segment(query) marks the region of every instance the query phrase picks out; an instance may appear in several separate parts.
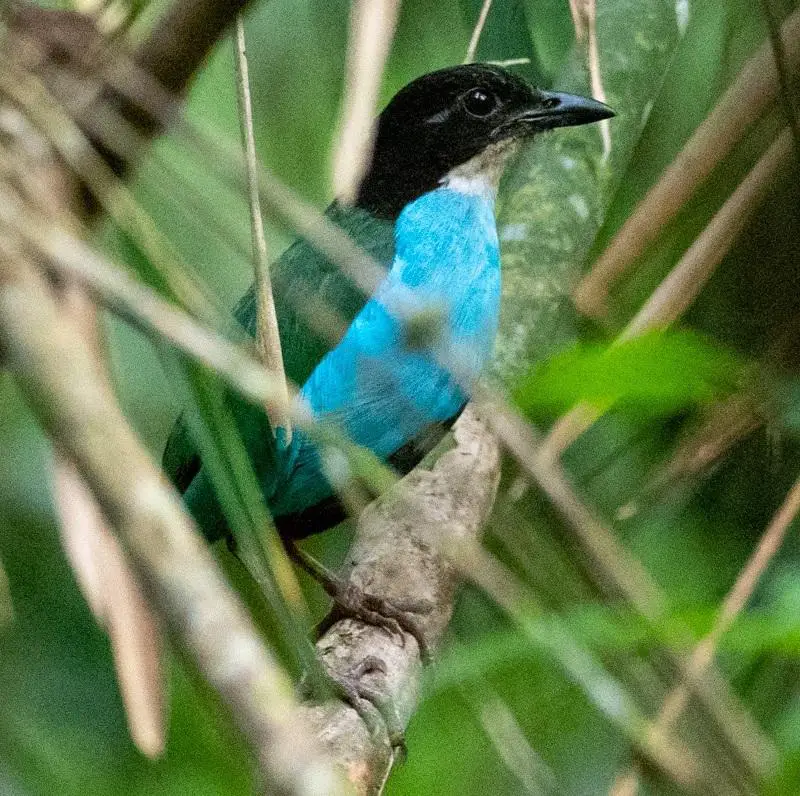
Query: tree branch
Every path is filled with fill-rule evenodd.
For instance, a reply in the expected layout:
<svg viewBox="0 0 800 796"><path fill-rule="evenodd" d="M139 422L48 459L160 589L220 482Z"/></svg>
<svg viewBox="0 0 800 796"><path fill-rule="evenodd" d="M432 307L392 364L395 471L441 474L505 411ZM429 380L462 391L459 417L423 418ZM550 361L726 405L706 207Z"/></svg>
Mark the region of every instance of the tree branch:
<svg viewBox="0 0 800 796"><path fill-rule="evenodd" d="M427 645L434 650L440 645L452 612L453 600L459 579L456 567L449 562L444 552L453 545L477 541L493 504L500 473L499 445L470 405L454 427L455 448L442 455L430 471L418 467L393 490L369 506L360 516L356 541L349 556L349 582L370 593L377 594L398 604L411 600L430 603L431 610L418 616ZM362 676L362 683L378 693L379 699L396 715L399 725L405 728L414 710L419 696L421 665L416 642L406 634L404 644L377 627L348 619L335 623L316 645L325 664L338 676L348 675L361 661L377 659L374 667ZM329 748L360 794L378 791L394 760L385 737L372 737L356 711L342 702L304 708L303 716Z"/></svg>

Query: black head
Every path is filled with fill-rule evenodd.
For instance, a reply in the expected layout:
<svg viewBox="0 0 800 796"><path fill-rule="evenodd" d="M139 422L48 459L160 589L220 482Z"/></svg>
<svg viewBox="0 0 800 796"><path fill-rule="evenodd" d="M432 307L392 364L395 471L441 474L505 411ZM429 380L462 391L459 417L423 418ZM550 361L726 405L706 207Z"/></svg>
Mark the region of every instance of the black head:
<svg viewBox="0 0 800 796"><path fill-rule="evenodd" d="M585 124L614 116L613 111L603 104L587 98L539 90L531 86L520 77L496 65L469 64L444 69L422 76L405 87L394 97L379 117L371 166L361 185L357 201L358 205L381 217L395 218L408 202L433 189L454 168L470 160L491 145L556 127Z"/></svg>

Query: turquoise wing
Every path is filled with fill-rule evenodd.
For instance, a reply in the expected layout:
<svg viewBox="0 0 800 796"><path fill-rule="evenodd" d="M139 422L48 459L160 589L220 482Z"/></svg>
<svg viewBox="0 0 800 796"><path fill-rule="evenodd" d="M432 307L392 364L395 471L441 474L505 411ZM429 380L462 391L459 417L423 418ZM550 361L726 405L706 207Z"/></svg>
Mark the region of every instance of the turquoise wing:
<svg viewBox="0 0 800 796"><path fill-rule="evenodd" d="M366 303L367 298L338 267L304 241L297 241L272 266L271 275L287 376L294 383L303 384L327 352L338 340L330 338L320 308L325 308L343 321L342 332ZM326 211L327 217L345 231L378 262L388 266L394 257L394 222L376 218L362 209L333 204ZM179 490L184 493L201 471L202 463L186 424L180 417L168 438L163 458L163 469ZM265 414L231 392L227 397L257 471L264 441L272 437ZM254 287L241 298L234 312L236 319L250 336L255 336L256 312ZM204 476L192 489L192 497L198 507L212 499L206 492L210 488ZM268 473L258 473L267 488Z"/></svg>

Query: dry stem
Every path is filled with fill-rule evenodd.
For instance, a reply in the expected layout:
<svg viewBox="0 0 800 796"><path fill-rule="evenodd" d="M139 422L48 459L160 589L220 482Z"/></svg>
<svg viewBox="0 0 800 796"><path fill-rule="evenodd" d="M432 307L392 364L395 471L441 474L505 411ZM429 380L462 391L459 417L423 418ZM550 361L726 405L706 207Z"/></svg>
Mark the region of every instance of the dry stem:
<svg viewBox="0 0 800 796"><path fill-rule="evenodd" d="M172 633L229 708L231 716L250 743L267 786L280 793L338 792L337 778L300 721L291 694L291 683L264 647L247 614L222 577L174 491L168 485L127 424L88 350L71 324L65 321L34 263L6 246L0 266L0 333L8 365L37 417L58 445L73 460L123 542L150 599Z"/></svg>
<svg viewBox="0 0 800 796"><path fill-rule="evenodd" d="M722 636L728 631L752 595L766 569L779 549L792 522L800 510L800 478L793 486L761 537L758 544L740 572L733 586L723 601L712 628L694 648L688 661L683 680L668 693L663 702L653 726L654 731L669 732L686 707L690 694L690 687L703 676L711 664ZM638 791L638 774L633 768L619 775L611 791L612 795L634 796Z"/></svg>
<svg viewBox="0 0 800 796"><path fill-rule="evenodd" d="M334 195L346 203L354 203L361 182L369 166L374 140L374 119L380 87L400 8L400 0L356 0L351 4L349 41L347 55L345 92L339 134L333 162L333 183Z"/></svg>
<svg viewBox="0 0 800 796"><path fill-rule="evenodd" d="M605 103L607 100L600 67L599 52L596 25L596 0L570 0L570 8L577 41L586 47L587 64L590 78L592 97ZM606 160L611 152L611 129L609 120L602 120L599 124L603 145L603 155Z"/></svg>
<svg viewBox="0 0 800 796"><path fill-rule="evenodd" d="M750 58L725 94L625 223L575 291L574 298L579 310L598 319L607 313L606 303L611 287L656 238L664 227L679 211L720 162L727 156L749 128L765 111L778 95L779 85L771 42L765 42L755 55ZM787 69L795 71L800 63L800 11L794 11L781 26Z"/></svg>
<svg viewBox="0 0 800 796"><path fill-rule="evenodd" d="M576 494L559 462L542 456L539 452L540 440L535 430L497 397L485 396L488 405L484 413L493 430L525 472L529 474L563 517L588 556L602 590L613 598L621 596L642 616L651 622L657 622L667 609L664 594L639 562L625 550L611 531ZM731 697L723 682L714 676L704 682L702 678L696 677L689 680L694 692L714 719L716 725L738 755L756 770L763 770L774 757L773 749ZM688 662L679 657L674 662L688 681ZM655 734L649 741L657 741Z"/></svg>
<svg viewBox="0 0 800 796"><path fill-rule="evenodd" d="M280 427L285 431L287 445L291 440L291 422L289 414L289 398L275 306L270 277L270 266L268 258L261 211L258 182L258 163L255 142L243 17L238 15L236 25L236 50L237 82L240 118L245 152L245 160L252 236L254 273L256 285L256 350L265 367L273 376L279 392L275 399L265 404L273 432Z"/></svg>
<svg viewBox="0 0 800 796"><path fill-rule="evenodd" d="M678 262L619 336L616 342L622 342L654 329L667 327L685 312L698 295L764 199L780 169L788 163L792 155L792 137L789 130L784 130L776 139ZM556 421L542 444L540 454L551 459L556 458L596 421L603 412L588 404L580 403Z"/></svg>
<svg viewBox="0 0 800 796"><path fill-rule="evenodd" d="M481 35L483 30L492 4L492 0L484 0L475 26L471 35L464 61L465 64L472 63L475 59L476 54Z"/></svg>

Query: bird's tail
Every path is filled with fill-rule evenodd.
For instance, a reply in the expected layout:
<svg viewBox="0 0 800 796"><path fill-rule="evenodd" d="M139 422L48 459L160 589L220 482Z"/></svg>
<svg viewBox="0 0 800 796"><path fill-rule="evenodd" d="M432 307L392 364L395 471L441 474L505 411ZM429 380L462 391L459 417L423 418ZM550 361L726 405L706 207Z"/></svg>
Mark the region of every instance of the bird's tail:
<svg viewBox="0 0 800 796"><path fill-rule="evenodd" d="M183 493L185 505L209 542L232 537L220 497L214 485L208 467L204 464L185 420L181 419L176 425L167 443L163 459L164 468L171 481ZM281 476L291 466L296 446L287 444L280 428L275 435L263 410L248 403L232 393L227 396L230 409L259 484L260 491L268 500Z"/></svg>

